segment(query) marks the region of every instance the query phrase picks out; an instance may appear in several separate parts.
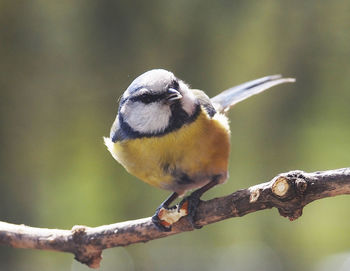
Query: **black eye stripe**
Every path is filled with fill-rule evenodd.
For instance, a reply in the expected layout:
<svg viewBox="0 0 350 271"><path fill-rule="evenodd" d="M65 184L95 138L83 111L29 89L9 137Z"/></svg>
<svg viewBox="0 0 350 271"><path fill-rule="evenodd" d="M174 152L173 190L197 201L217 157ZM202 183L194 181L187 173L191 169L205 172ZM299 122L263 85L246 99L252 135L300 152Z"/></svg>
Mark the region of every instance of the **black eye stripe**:
<svg viewBox="0 0 350 271"><path fill-rule="evenodd" d="M160 101L167 98L167 93L164 93L160 94L149 92L151 93L145 93L140 95L134 96L129 98L130 101L137 102L141 102L147 104ZM179 83L177 79L174 79L167 87L167 89L172 88L176 90L179 90ZM128 99L125 99L121 101L121 105L122 104ZM144 87L139 87L136 91L132 91L135 93L138 89L142 89Z"/></svg>
<svg viewBox="0 0 350 271"><path fill-rule="evenodd" d="M136 102L141 102L147 104L160 101L166 98L166 93L160 94L145 93L145 94L140 95L133 97L130 98L131 101Z"/></svg>

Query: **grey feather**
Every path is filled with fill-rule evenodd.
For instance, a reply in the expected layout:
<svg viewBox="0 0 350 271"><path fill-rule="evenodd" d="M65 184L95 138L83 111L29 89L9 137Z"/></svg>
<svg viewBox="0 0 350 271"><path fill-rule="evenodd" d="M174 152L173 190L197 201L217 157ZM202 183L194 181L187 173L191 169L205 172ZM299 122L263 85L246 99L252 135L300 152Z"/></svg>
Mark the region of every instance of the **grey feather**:
<svg viewBox="0 0 350 271"><path fill-rule="evenodd" d="M216 110L213 105L209 97L201 90L196 89L192 89L192 93L194 94L197 99L199 103L206 111L210 117L212 117L216 114Z"/></svg>
<svg viewBox="0 0 350 271"><path fill-rule="evenodd" d="M295 78L284 78L280 75L271 75L273 76L268 76L247 82L237 86L231 88L224 91L211 99L211 101L217 111L222 112L226 112L234 105L252 96L262 92L274 86L285 83L295 82Z"/></svg>

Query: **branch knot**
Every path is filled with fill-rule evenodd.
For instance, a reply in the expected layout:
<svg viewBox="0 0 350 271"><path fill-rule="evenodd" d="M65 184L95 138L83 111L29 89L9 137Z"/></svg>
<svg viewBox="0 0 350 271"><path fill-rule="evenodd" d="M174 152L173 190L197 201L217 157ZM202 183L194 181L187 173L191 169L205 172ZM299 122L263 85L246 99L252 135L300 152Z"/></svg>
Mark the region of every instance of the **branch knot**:
<svg viewBox="0 0 350 271"><path fill-rule="evenodd" d="M75 255L75 259L80 262L85 264L91 268L99 268L100 264L100 262L102 259L102 250L91 244L88 244L87 236L87 232L86 232L89 227L80 225L77 225L72 228L72 238L74 242L75 246L74 255Z"/></svg>
<svg viewBox="0 0 350 271"><path fill-rule="evenodd" d="M301 178L297 178L297 180L295 182L297 189L300 194L304 194L306 190L308 185L306 181L305 180Z"/></svg>
<svg viewBox="0 0 350 271"><path fill-rule="evenodd" d="M84 236L86 236L86 232L87 226L79 225L74 225L72 229L72 237L75 243L79 245L83 243L84 239Z"/></svg>

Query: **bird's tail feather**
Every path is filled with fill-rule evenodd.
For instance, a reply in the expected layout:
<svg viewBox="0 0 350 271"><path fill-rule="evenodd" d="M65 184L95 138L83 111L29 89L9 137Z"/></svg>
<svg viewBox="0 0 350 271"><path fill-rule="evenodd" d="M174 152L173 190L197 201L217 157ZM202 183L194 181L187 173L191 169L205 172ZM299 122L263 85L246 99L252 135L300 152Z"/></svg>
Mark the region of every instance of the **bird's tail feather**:
<svg viewBox="0 0 350 271"><path fill-rule="evenodd" d="M234 105L252 96L262 92L274 86L285 83L295 82L295 78L284 78L280 75L271 75L273 76L268 76L247 82L237 86L231 88L224 91L211 99L211 101L218 112L226 112Z"/></svg>

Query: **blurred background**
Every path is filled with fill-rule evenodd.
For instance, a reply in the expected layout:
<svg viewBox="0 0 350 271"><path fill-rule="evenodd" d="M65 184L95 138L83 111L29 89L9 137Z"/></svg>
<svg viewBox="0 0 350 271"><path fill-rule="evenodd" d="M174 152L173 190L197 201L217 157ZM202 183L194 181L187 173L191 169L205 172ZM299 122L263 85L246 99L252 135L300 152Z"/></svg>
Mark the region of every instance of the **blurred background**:
<svg viewBox="0 0 350 271"><path fill-rule="evenodd" d="M346 167L350 165L350 75L350 2L345 0L325 1L184 1L109 1L105 0L51 1L2 1L0 8L0 220L40 227L69 228L76 224L95 226L150 216L169 193L146 185L127 173L110 155L103 144L102 136L107 135L117 112L118 98L136 76L152 68L167 68L192 86L204 90L211 96L234 85L266 75L279 73L298 79L295 84L281 85L241 103L231 110L232 146L229 182L206 193L205 199L226 195L236 190L269 180L278 173L294 169L313 171ZM196 231L149 242L104 251L101 270L256 270L267 271L294 270L350 270L349 214L350 197L341 196L315 202L305 207L303 216L293 223L281 217L275 209L263 211L213 224ZM0 247L0 271L34 270L89 270L85 266L75 262L70 254Z"/></svg>

